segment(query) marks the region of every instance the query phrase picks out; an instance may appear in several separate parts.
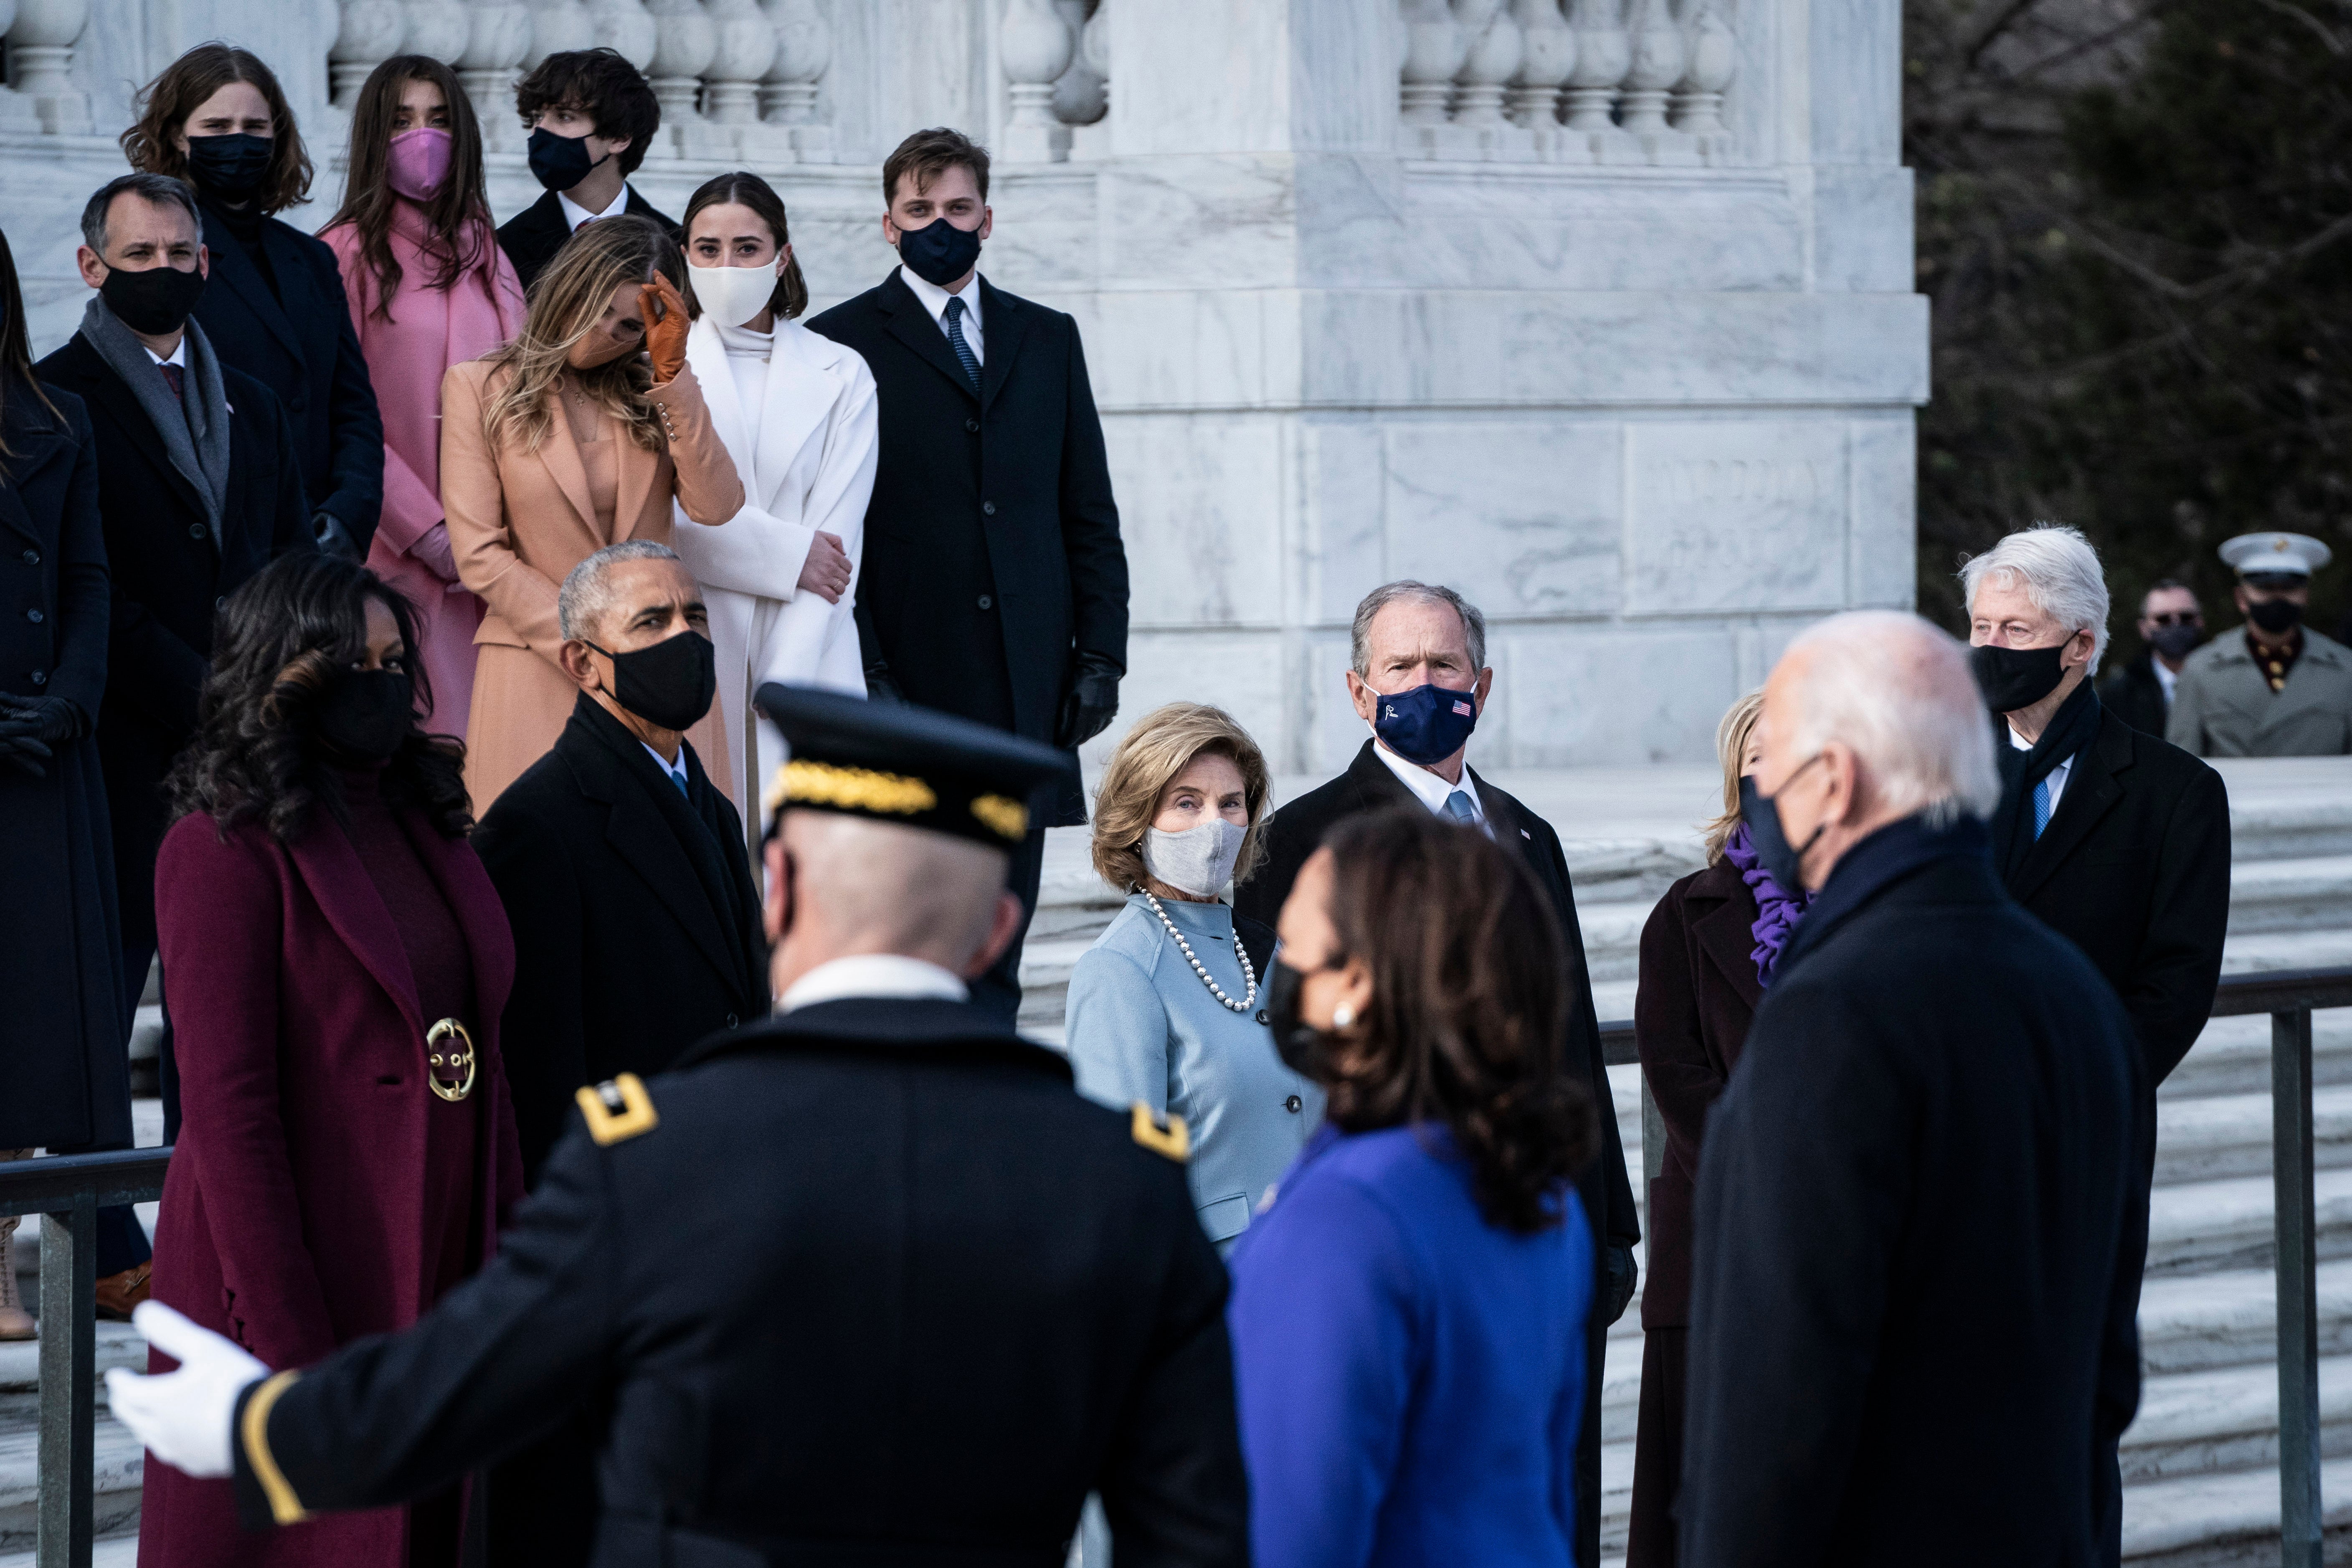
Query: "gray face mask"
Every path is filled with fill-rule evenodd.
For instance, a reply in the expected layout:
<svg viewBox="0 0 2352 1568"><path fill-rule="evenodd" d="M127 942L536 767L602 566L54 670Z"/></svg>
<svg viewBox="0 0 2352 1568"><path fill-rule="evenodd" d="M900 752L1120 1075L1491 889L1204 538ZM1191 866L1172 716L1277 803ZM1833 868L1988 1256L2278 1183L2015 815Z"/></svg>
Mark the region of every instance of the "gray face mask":
<svg viewBox="0 0 2352 1568"><path fill-rule="evenodd" d="M1220 817L1177 834L1147 828L1142 849L1146 868L1158 881L1193 897L1205 898L1214 894L1231 880L1247 829Z"/></svg>

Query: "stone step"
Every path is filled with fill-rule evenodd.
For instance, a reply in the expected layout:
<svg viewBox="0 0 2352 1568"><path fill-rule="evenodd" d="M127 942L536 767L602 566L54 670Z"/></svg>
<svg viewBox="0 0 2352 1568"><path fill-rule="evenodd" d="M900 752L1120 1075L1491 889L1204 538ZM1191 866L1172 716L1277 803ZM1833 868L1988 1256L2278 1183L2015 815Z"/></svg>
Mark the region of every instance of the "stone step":
<svg viewBox="0 0 2352 1568"><path fill-rule="evenodd" d="M2149 1377L2144 1382L2139 1414L2123 1438L2121 1460L2126 1485L2267 1466L2274 1476L2278 1458L2278 1391L2274 1365L2261 1363ZM2320 1405L2323 1454L2332 1457L2352 1453L2352 1355L2327 1355L2320 1361Z"/></svg>
<svg viewBox="0 0 2352 1568"><path fill-rule="evenodd" d="M38 1486L38 1342L0 1342L0 1552L29 1552L36 1542ZM100 1380L96 1389L97 1418L94 1436L94 1517L96 1532L101 1535L136 1530L144 1459L139 1444L107 1411L102 1374L116 1365L143 1370L147 1360L144 1343L128 1324L99 1324L95 1362Z"/></svg>
<svg viewBox="0 0 2352 1568"><path fill-rule="evenodd" d="M2157 1190L2152 1198L2147 1274L2152 1277L2267 1267L2273 1260L2273 1188L2269 1176L2229 1178L2173 1185ZM2323 1259L2352 1256L2352 1169L2319 1170L2315 1174L2316 1255Z"/></svg>
<svg viewBox="0 0 2352 1568"><path fill-rule="evenodd" d="M2144 1284L2138 1316L2143 1367L2148 1377L2260 1363L2267 1369L2274 1356L2276 1339L2275 1272L2266 1268L2148 1279ZM2352 1258L2321 1263L2316 1269L2319 1351L2327 1355L2352 1354Z"/></svg>
<svg viewBox="0 0 2352 1568"><path fill-rule="evenodd" d="M2123 1557L2139 1568L2250 1568L2279 1563L2280 1494L2275 1468L2253 1468L2126 1486L2124 1496ZM2322 1465L2323 1524L2327 1535L2325 1561L2343 1562L2347 1534L2352 1534L2352 1460L2338 1458Z"/></svg>
<svg viewBox="0 0 2352 1568"><path fill-rule="evenodd" d="M2322 924L2341 922L2344 910L2352 907L2352 854L2274 860L2233 862L2229 929L2231 937L2263 931L2305 929Z"/></svg>
<svg viewBox="0 0 2352 1568"><path fill-rule="evenodd" d="M2257 1092L2159 1100L2156 1184L2159 1187L2231 1176L2270 1175L2273 1108L2267 1089ZM2315 1164L2323 1169L2352 1165L2352 1084L2334 1084L2314 1089Z"/></svg>
<svg viewBox="0 0 2352 1568"><path fill-rule="evenodd" d="M2267 1016L2221 1017L2210 1021L2192 1049L2159 1089L2159 1103L2213 1095L2253 1093L2267 1095L2271 1085L2271 1020ZM2352 1011L2332 1010L2313 1015L2315 1087L2352 1082Z"/></svg>

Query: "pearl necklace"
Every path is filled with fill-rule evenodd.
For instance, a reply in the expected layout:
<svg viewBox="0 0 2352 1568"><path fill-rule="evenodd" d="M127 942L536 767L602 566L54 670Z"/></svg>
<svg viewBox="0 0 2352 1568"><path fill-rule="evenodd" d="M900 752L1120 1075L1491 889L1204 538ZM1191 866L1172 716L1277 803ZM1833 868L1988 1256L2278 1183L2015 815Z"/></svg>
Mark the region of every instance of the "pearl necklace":
<svg viewBox="0 0 2352 1568"><path fill-rule="evenodd" d="M1234 946L1247 982L1246 994L1243 1000L1236 1002L1226 994L1196 956L1183 934L1168 915L1158 898L1147 889L1145 895L1147 900L1201 981L1223 1006L1234 1013L1246 1013L1254 1005L1257 986L1257 978L1247 952L1236 935Z"/></svg>

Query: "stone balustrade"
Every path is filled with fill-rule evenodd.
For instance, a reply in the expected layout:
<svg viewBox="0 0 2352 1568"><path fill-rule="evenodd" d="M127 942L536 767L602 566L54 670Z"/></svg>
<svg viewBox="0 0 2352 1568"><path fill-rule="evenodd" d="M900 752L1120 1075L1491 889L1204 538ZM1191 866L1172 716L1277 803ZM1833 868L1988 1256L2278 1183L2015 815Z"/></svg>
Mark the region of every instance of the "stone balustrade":
<svg viewBox="0 0 2352 1568"><path fill-rule="evenodd" d="M1696 165L1727 163L1733 142L1721 111L1738 64L1738 41L1727 14L1731 0L1398 0L1403 27L1399 96L1400 144L1407 156L1431 159L1542 162L1566 164Z"/></svg>
<svg viewBox="0 0 2352 1568"><path fill-rule="evenodd" d="M1013 163L1060 162L1106 153L1110 68L1108 16L1113 0L1005 0L998 20L997 54L1005 86L1006 117L994 151L999 158Z"/></svg>
<svg viewBox="0 0 2352 1568"><path fill-rule="evenodd" d="M6 40L7 84L0 92L0 130L55 136L84 136L93 132L89 96L76 86L73 74L75 47L89 21L89 0L0 0L0 31Z"/></svg>

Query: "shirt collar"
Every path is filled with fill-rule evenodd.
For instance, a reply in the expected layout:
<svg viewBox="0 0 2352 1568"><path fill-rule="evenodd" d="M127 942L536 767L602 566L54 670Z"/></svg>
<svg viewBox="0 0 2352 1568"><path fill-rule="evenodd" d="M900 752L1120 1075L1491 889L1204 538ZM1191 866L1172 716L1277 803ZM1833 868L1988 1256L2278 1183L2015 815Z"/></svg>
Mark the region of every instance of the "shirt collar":
<svg viewBox="0 0 2352 1568"><path fill-rule="evenodd" d="M970 998L966 984L945 968L923 960L898 954L860 954L836 959L817 966L800 978L775 1003L779 1015L818 1003L851 998L939 999L963 1002Z"/></svg>
<svg viewBox="0 0 2352 1568"><path fill-rule="evenodd" d="M622 216L625 213L630 189L625 180L621 189L608 207L600 212L591 212L562 192L557 193L560 208L570 230L573 230L589 221Z"/></svg>
<svg viewBox="0 0 2352 1568"><path fill-rule="evenodd" d="M1448 784L1441 775L1396 755L1375 737L1373 752L1433 814L1444 814L1446 801L1457 788L1467 794L1479 820L1485 820L1486 814L1469 769L1465 765L1460 784Z"/></svg>
<svg viewBox="0 0 2352 1568"><path fill-rule="evenodd" d="M675 763L662 757L656 750L640 740L640 743L667 776L686 777L684 744L681 741L678 757Z"/></svg>
<svg viewBox="0 0 2352 1568"><path fill-rule="evenodd" d="M964 300L966 309L965 320L972 328L980 327L982 312L980 280L977 272L960 294L951 295L945 289L915 274L902 264L898 269L900 279L936 322L942 321L948 300L952 298Z"/></svg>
<svg viewBox="0 0 2352 1568"><path fill-rule="evenodd" d="M2161 660L2151 657L2150 667L2167 703L2171 702L2180 674L2167 668Z"/></svg>
<svg viewBox="0 0 2352 1568"><path fill-rule="evenodd" d="M2065 777L2071 768L2072 755L2053 764L2048 774L2053 790L2063 787ZM2034 744L2024 740L2014 728L2003 725L2011 749L2022 752L2031 752Z"/></svg>
<svg viewBox="0 0 2352 1568"><path fill-rule="evenodd" d="M159 356L142 343L142 348L158 366L169 364L186 368L188 335L184 328L179 341L170 356Z"/></svg>

